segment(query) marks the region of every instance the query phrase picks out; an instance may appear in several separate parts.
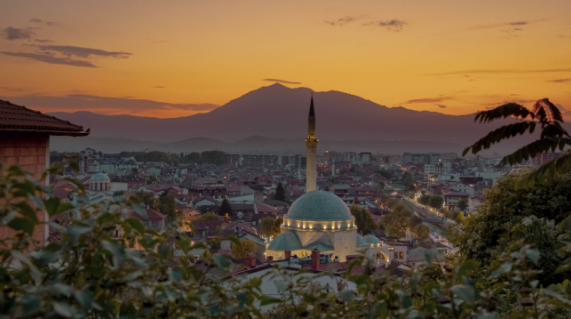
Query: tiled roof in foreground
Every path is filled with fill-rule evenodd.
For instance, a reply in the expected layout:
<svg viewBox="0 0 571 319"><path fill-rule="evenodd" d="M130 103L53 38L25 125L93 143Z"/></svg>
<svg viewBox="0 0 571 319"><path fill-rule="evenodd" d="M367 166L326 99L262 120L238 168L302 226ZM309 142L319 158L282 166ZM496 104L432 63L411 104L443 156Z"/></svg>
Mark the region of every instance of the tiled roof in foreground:
<svg viewBox="0 0 571 319"><path fill-rule="evenodd" d="M16 105L4 100L0 100L0 131L27 132L46 133L44 134L55 135L84 136L90 133L83 131L83 127L57 118L56 117L47 115L40 112L29 109L23 106Z"/></svg>

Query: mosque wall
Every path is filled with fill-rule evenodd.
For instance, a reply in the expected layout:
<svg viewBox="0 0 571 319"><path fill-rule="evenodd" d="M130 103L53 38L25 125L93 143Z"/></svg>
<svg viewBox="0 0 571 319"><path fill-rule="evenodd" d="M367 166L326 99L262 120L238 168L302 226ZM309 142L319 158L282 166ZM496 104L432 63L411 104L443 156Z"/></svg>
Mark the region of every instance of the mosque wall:
<svg viewBox="0 0 571 319"><path fill-rule="evenodd" d="M358 254L357 247L357 230L352 228L351 230L336 232L331 233L331 237L335 249L333 257L338 256L340 262L346 262L346 255L353 255Z"/></svg>

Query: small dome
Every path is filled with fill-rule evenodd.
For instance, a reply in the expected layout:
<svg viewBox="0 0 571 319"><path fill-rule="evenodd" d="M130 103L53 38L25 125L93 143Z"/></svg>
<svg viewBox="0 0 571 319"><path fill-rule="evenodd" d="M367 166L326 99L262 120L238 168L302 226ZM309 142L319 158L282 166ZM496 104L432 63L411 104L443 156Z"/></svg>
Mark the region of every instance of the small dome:
<svg viewBox="0 0 571 319"><path fill-rule="evenodd" d="M364 236L363 239L367 242L371 244L379 244L380 242L380 240L375 236L371 234L370 235Z"/></svg>
<svg viewBox="0 0 571 319"><path fill-rule="evenodd" d="M106 174L102 173L98 173L96 174L95 174L91 177L90 182L110 182L110 180L108 176Z"/></svg>
<svg viewBox="0 0 571 319"><path fill-rule="evenodd" d="M368 246L371 244L366 241L365 241L361 235L357 234L356 239L356 245L357 247L364 246Z"/></svg>
<svg viewBox="0 0 571 319"><path fill-rule="evenodd" d="M300 240L298 236L295 232L288 231L280 234L273 239L270 243L267 249L274 251L283 251L288 250L293 251L302 249L302 245Z"/></svg>
<svg viewBox="0 0 571 319"><path fill-rule="evenodd" d="M303 195L292 204L286 217L288 219L310 221L337 221L354 219L347 205L336 195L328 191L316 190Z"/></svg>

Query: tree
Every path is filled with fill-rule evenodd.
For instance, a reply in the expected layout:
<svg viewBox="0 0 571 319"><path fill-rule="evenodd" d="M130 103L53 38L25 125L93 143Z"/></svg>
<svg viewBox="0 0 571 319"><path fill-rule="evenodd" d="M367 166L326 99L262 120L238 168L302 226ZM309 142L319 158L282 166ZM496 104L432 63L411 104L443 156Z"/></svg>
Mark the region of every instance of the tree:
<svg viewBox="0 0 571 319"><path fill-rule="evenodd" d="M278 217L274 220L273 233L273 237L275 237L281 233L281 226L283 223L283 219L282 217Z"/></svg>
<svg viewBox="0 0 571 319"><path fill-rule="evenodd" d="M197 219L197 220L206 221L218 221L220 220L220 216L217 214L211 213L207 213L205 214L201 214Z"/></svg>
<svg viewBox="0 0 571 319"><path fill-rule="evenodd" d="M404 238L408 229L409 225L409 217L404 214L400 212L392 212L392 213L385 215L381 221L385 230L389 236L397 238Z"/></svg>
<svg viewBox="0 0 571 319"><path fill-rule="evenodd" d="M385 169L381 169L376 172L377 173L379 174L388 180L392 179L393 175L392 171Z"/></svg>
<svg viewBox="0 0 571 319"><path fill-rule="evenodd" d="M286 198L285 197L285 190L280 181L277 186L276 191L274 196L274 200L277 200L285 202Z"/></svg>
<svg viewBox="0 0 571 319"><path fill-rule="evenodd" d="M414 183L414 181L411 174L409 172L405 172L402 177L401 179L401 183L405 186L405 190L409 190L409 189Z"/></svg>
<svg viewBox="0 0 571 319"><path fill-rule="evenodd" d="M428 203L430 207L437 209L441 208L443 204L444 200L442 196L438 195L432 195L431 197L430 195L429 201Z"/></svg>
<svg viewBox="0 0 571 319"><path fill-rule="evenodd" d="M232 214L232 208L228 200L225 198L222 202L221 206L220 206L218 214L221 216L227 216L225 215L231 216Z"/></svg>
<svg viewBox="0 0 571 319"><path fill-rule="evenodd" d="M157 210L159 206L158 204L158 200L154 197L154 194L150 192L140 191L134 194L141 202L144 206L148 206L150 208Z"/></svg>
<svg viewBox="0 0 571 319"><path fill-rule="evenodd" d="M418 225L422 224L422 220L419 216L415 215L411 215L413 216L409 217L409 225L410 229L412 229Z"/></svg>
<svg viewBox="0 0 571 319"><path fill-rule="evenodd" d="M247 239L245 239L238 244L234 243L233 242L231 250L233 257L239 259L243 259L247 254L255 251L255 243Z"/></svg>
<svg viewBox="0 0 571 319"><path fill-rule="evenodd" d="M503 126L491 132L464 150L462 156L464 156L471 150L474 155L484 149L488 149L494 144L506 139L527 133L533 133L537 125L541 126L540 138L522 147L513 153L502 158L499 166L512 165L524 162L542 153L553 152L557 149L562 151L571 144L571 135L562 127L563 117L560 109L546 98L537 101L531 111L520 104L509 103L488 111L479 112L473 121L485 124L500 119L510 117L527 121L521 121ZM556 173L561 174L571 172L571 152L568 152L559 158L544 164L536 170L529 172L525 178L521 179L516 187L524 187L529 188L549 177L553 177Z"/></svg>
<svg viewBox="0 0 571 319"><path fill-rule="evenodd" d="M416 194L415 193L411 193L409 196L410 199L414 200L416 196Z"/></svg>
<svg viewBox="0 0 571 319"><path fill-rule="evenodd" d="M377 229L376 223L372 217L370 212L367 209L354 205L350 207L351 214L355 217L355 223L360 231L364 234L369 234L372 230Z"/></svg>
<svg viewBox="0 0 571 319"><path fill-rule="evenodd" d="M571 174L556 175L529 189L515 187L528 177L528 171L499 178L496 184L486 192L486 202L479 207L477 213L469 215L458 227L451 238L454 245L458 247L463 258L475 260L482 263L482 267L488 267L494 264L502 253L510 253L510 249L518 250L517 245L530 245L539 251L541 257L538 264L542 273L540 282L546 287L551 283L560 281L564 278L571 279L570 273L559 273L555 271L570 255L561 251L562 247L571 243L568 230L563 227L554 226L564 222L571 211Z"/></svg>
<svg viewBox="0 0 571 319"><path fill-rule="evenodd" d="M409 218L414 215L414 211L407 205L399 201L400 202L392 207L393 212L395 212L401 214L406 217Z"/></svg>
<svg viewBox="0 0 571 319"><path fill-rule="evenodd" d="M269 217L265 217L261 219L260 224L261 231L263 236L267 238L269 238L273 237L274 233L275 218Z"/></svg>
<svg viewBox="0 0 571 319"><path fill-rule="evenodd" d="M459 210L461 211L465 211L468 207L468 200L464 198L460 200L459 200L457 205L458 205Z"/></svg>
<svg viewBox="0 0 571 319"><path fill-rule="evenodd" d="M425 206L429 204L429 199L430 201L431 196L427 194L423 194L423 195L419 197L418 202L423 205L425 205Z"/></svg>
<svg viewBox="0 0 571 319"><path fill-rule="evenodd" d="M216 150L212 151L203 151L201 154L201 159L203 163L218 164L223 164L224 162L224 152L220 151L214 151Z"/></svg>
<svg viewBox="0 0 571 319"><path fill-rule="evenodd" d="M181 211L177 209L177 205L175 199L173 195L165 191L159 198L158 203L158 211L167 216L167 221L170 222L179 220L182 215Z"/></svg>
<svg viewBox="0 0 571 319"><path fill-rule="evenodd" d="M373 187L377 192L382 193L385 187L385 183L383 182L378 182L380 183L376 183Z"/></svg>
<svg viewBox="0 0 571 319"><path fill-rule="evenodd" d="M421 223L412 228L412 231L416 238L429 238L430 236L430 232L429 228L425 225Z"/></svg>
<svg viewBox="0 0 571 319"><path fill-rule="evenodd" d="M154 184L159 183L161 179L160 177L156 175L153 175L149 177L146 183L147 185L151 185Z"/></svg>
<svg viewBox="0 0 571 319"><path fill-rule="evenodd" d="M139 172L138 168L134 167L131 169L132 174L138 174Z"/></svg>
<svg viewBox="0 0 571 319"><path fill-rule="evenodd" d="M200 153L196 152L193 152L185 156L185 160L190 163L194 163L201 164L202 162L201 156Z"/></svg>

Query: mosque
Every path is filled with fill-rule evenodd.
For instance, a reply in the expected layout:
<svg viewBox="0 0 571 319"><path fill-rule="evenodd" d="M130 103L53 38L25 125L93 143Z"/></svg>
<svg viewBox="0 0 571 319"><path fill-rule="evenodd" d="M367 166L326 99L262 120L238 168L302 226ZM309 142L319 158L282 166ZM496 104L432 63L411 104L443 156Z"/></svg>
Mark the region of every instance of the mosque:
<svg viewBox="0 0 571 319"><path fill-rule="evenodd" d="M308 137L306 138L307 154L306 183L306 193L297 199L291 206L281 226L281 233L272 240L266 244L266 257L272 257L274 261L296 255L300 258L311 256L313 250L318 250L321 255L325 255L341 262L347 261L347 256L364 255L378 265L390 263L392 255L390 251L395 249L383 242L373 235L361 236L355 223L355 219L346 203L336 195L330 192L316 189L316 149L318 142L316 135L316 119L313 99L312 95L310 107L308 125Z"/></svg>

